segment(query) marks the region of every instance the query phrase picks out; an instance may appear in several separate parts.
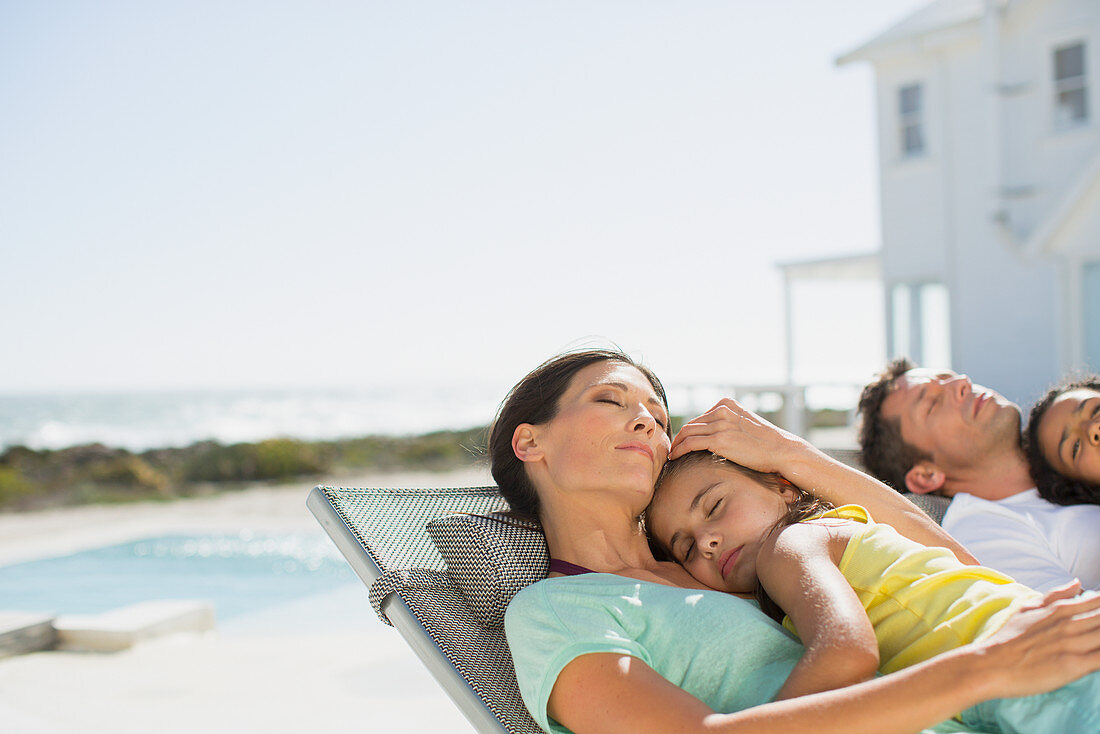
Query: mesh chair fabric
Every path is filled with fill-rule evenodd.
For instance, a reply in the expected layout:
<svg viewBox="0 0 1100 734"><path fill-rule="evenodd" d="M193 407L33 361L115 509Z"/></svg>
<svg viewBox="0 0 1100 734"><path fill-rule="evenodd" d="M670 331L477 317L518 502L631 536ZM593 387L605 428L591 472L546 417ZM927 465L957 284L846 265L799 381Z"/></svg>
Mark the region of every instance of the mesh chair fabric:
<svg viewBox="0 0 1100 734"><path fill-rule="evenodd" d="M507 509L507 504L495 487L411 489L405 488L352 488L318 487L325 497L370 556L380 572L398 568L422 568L443 571L445 567L443 560L425 530L427 523L438 518L459 513L484 514Z"/></svg>
<svg viewBox="0 0 1100 734"><path fill-rule="evenodd" d="M549 560L544 537L538 524L519 520L497 513L487 515L458 515L432 521L427 526L427 531L446 562L448 572L481 624L490 627L502 626L507 605L519 590L547 576Z"/></svg>
<svg viewBox="0 0 1100 734"><path fill-rule="evenodd" d="M482 625L446 569L444 561L425 529L431 521L459 513L478 515L505 510L507 505L495 487L427 489L318 487L320 491L378 569L378 573L370 585L371 604L384 623L391 624L381 609L385 599L394 593L402 600L471 690L512 734L538 734L542 731L529 714L521 698L502 625ZM517 568L524 559L510 559ZM469 563L485 563L470 556Z"/></svg>
<svg viewBox="0 0 1100 734"><path fill-rule="evenodd" d="M497 718L513 734L542 734L542 730L529 714L521 698L510 653L502 627L486 628L479 624L465 603L465 599L445 575L440 574L437 585L404 590L397 592L454 667Z"/></svg>

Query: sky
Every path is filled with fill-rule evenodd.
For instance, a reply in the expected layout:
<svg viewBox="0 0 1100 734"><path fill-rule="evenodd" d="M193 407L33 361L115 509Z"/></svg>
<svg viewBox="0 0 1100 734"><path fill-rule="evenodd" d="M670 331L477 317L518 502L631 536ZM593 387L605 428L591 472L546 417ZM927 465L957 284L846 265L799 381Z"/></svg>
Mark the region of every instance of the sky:
<svg viewBox="0 0 1100 734"><path fill-rule="evenodd" d="M642 358L669 384L778 382L785 379L781 277L774 263L877 250L879 226L872 70L865 64L836 67L835 59L922 5L922 0L531 1L125 2L105 1L0 4L0 393L272 387L374 387L400 384L509 386L543 359L569 347L613 343ZM795 377L801 381L860 381L883 360L881 297L873 288L806 287L795 291Z"/></svg>

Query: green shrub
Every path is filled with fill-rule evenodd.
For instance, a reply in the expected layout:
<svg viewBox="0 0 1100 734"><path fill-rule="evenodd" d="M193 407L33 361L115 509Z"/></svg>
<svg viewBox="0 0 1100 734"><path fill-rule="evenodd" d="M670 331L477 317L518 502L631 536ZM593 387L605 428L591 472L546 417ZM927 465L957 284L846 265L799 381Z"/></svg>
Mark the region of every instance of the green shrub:
<svg viewBox="0 0 1100 734"><path fill-rule="evenodd" d="M0 466L0 506L7 506L34 493L35 487L23 475L18 468L7 466Z"/></svg>
<svg viewBox="0 0 1100 734"><path fill-rule="evenodd" d="M169 486L168 478L141 458L131 454L124 454L97 462L88 468L87 476L90 481L96 484L131 490L143 490L163 493Z"/></svg>
<svg viewBox="0 0 1100 734"><path fill-rule="evenodd" d="M324 461L315 447L305 442L289 439L269 439L255 445L255 479L274 479L322 473L328 469L328 464Z"/></svg>
<svg viewBox="0 0 1100 734"><path fill-rule="evenodd" d="M271 439L255 444L244 443L225 446L212 442L195 446L197 450L185 467L183 474L186 480L215 482L277 479L322 473L328 470L328 464L322 452L314 445L291 439Z"/></svg>

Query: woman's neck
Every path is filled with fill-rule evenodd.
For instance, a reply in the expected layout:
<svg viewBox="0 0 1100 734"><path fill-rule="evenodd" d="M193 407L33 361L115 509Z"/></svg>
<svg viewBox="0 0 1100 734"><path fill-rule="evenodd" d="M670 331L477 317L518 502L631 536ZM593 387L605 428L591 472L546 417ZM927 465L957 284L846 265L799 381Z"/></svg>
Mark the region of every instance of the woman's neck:
<svg viewBox="0 0 1100 734"><path fill-rule="evenodd" d="M707 589L705 585L693 578L679 564L659 562L654 558L636 514L631 510L592 502L590 497L580 506L564 506L560 502L550 508L544 501L540 517L550 556L595 572L615 574L649 582L681 587Z"/></svg>
<svg viewBox="0 0 1100 734"><path fill-rule="evenodd" d="M587 502L580 506L560 501L551 506L543 506L540 516L550 556L599 572L615 573L632 568L651 568L657 565L636 515L629 510Z"/></svg>

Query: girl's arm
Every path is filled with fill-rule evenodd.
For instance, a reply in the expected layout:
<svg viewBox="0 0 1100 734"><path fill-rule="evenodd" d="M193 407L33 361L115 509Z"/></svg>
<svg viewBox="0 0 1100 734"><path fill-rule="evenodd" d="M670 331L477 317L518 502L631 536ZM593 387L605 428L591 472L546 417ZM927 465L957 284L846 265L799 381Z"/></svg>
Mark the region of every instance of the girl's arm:
<svg viewBox="0 0 1100 734"><path fill-rule="evenodd" d="M1018 613L1002 630L981 643L968 645L890 675L841 689L766 704L732 714L716 713L692 695L675 686L637 658L613 653L583 654L567 664L557 678L548 702L549 715L578 734L667 734L671 732L722 734L850 734L864 732L879 734L910 734L949 718L963 709L989 698L1028 695L1052 690L1100 667L1100 596L1060 601L1069 589L1050 594L1039 607Z"/></svg>
<svg viewBox="0 0 1100 734"><path fill-rule="evenodd" d="M845 545L851 534L852 523L831 519L825 523L798 523L780 529L767 540L757 559L757 572L760 582L771 599L790 617L805 648L805 652L777 696L783 699L839 688L871 679L879 668L879 648L874 632L863 606L834 561L832 552L834 544Z"/></svg>
<svg viewBox="0 0 1100 734"><path fill-rule="evenodd" d="M891 525L900 533L921 544L949 548L963 563L978 564L973 556L915 505L879 481L826 455L803 439L780 429L730 399L723 399L714 408L683 426L673 440L669 458L673 459L691 451L708 450L758 471L779 473L793 483L836 505L858 504L866 508L876 521Z"/></svg>

